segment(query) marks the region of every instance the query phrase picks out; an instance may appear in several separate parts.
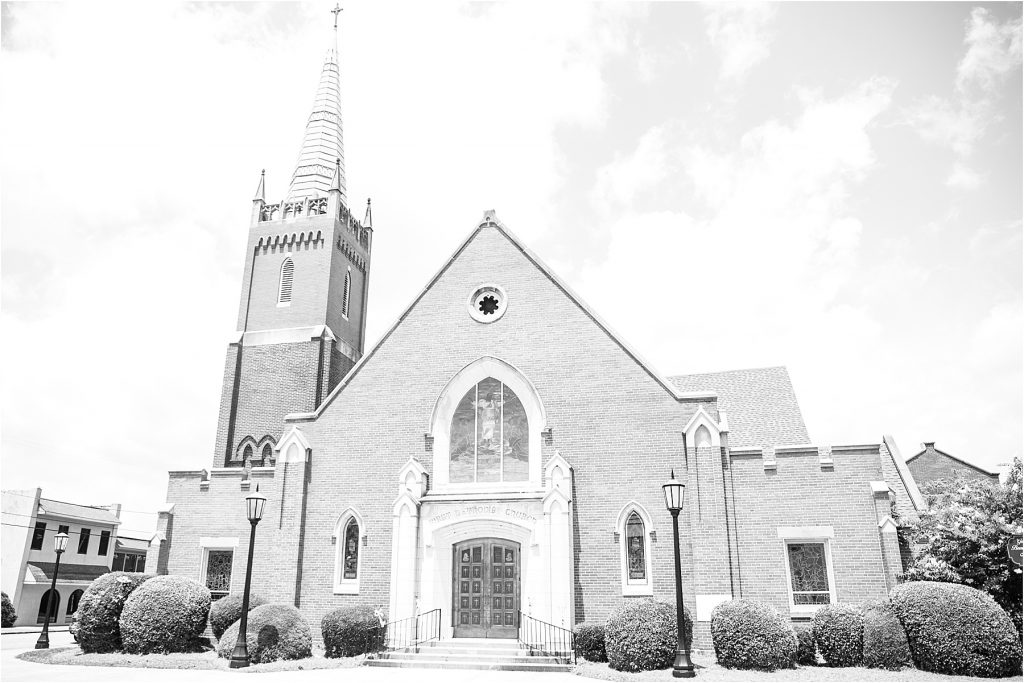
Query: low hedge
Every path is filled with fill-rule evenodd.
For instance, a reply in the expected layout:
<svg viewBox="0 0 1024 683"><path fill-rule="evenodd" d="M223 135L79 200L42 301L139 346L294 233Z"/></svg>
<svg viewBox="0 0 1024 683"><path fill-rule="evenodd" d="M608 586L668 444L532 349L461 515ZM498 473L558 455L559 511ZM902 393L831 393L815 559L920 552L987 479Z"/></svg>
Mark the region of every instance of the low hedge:
<svg viewBox="0 0 1024 683"><path fill-rule="evenodd" d="M605 625L597 623L579 623L574 628L574 643L577 656L593 662L608 662L605 644Z"/></svg>
<svg viewBox="0 0 1024 683"><path fill-rule="evenodd" d="M325 650L325 656L329 658L348 657L381 650L383 646L384 631L377 615L373 608L366 606L342 607L330 612L323 617L321 627Z"/></svg>
<svg viewBox="0 0 1024 683"><path fill-rule="evenodd" d="M610 668L622 671L639 671L661 669L671 666L676 651L677 635L676 607L667 603L646 599L625 603L611 613L605 626L605 647ZM687 632L687 639L692 637L692 619L686 614L684 618L684 628Z"/></svg>
<svg viewBox="0 0 1024 683"><path fill-rule="evenodd" d="M712 639L718 663L727 668L770 671L792 668L797 654L797 638L788 621L773 607L767 603L750 600L740 599L721 603L712 611L711 618Z"/></svg>
<svg viewBox="0 0 1024 683"><path fill-rule="evenodd" d="M797 642L796 663L802 666L813 666L817 665L817 658L813 632L813 626L805 624L794 625L794 631L797 638Z"/></svg>
<svg viewBox="0 0 1024 683"><path fill-rule="evenodd" d="M832 604L822 606L816 611L813 621L814 640L818 650L829 667L844 667L857 666L862 662L863 653L864 614L859 606L850 604Z"/></svg>
<svg viewBox="0 0 1024 683"><path fill-rule="evenodd" d="M239 620L242 612L243 593L232 593L210 603L209 623L215 638L219 640L226 629L233 623ZM254 593L250 593L249 606L249 611L268 602L265 599Z"/></svg>
<svg viewBox="0 0 1024 683"><path fill-rule="evenodd" d="M1010 616L986 593L964 585L921 581L901 584L890 592L891 604L904 629L914 663L919 669L937 673L997 678L1021 674L1022 656L1021 643Z"/></svg>
<svg viewBox="0 0 1024 683"><path fill-rule="evenodd" d="M154 576L142 573L112 572L103 575L92 582L82 595L76 614L78 644L85 653L101 653L121 650L122 642L119 622L125 602L133 591Z"/></svg>
<svg viewBox="0 0 1024 683"><path fill-rule="evenodd" d="M265 604L253 609L248 613L246 633L246 641L250 663L266 663L275 661L300 659L312 656L312 634L309 626L296 607L283 604ZM217 645L217 652L220 657L230 659L232 651L238 638L240 622L236 621L225 630Z"/></svg>
<svg viewBox="0 0 1024 683"><path fill-rule="evenodd" d="M0 626L5 628L14 626L17 618L16 610L9 596L4 592L0 592L0 603L2 603L2 607L0 607Z"/></svg>
<svg viewBox="0 0 1024 683"><path fill-rule="evenodd" d="M124 651L133 654L185 652L197 649L197 640L205 629L211 601L210 591L197 581L183 576L163 575L148 580L131 594L125 602L120 619L120 628Z"/></svg>
<svg viewBox="0 0 1024 683"><path fill-rule="evenodd" d="M870 668L897 670L912 666L912 660L905 632L889 601L876 601L864 605L863 647L863 664Z"/></svg>

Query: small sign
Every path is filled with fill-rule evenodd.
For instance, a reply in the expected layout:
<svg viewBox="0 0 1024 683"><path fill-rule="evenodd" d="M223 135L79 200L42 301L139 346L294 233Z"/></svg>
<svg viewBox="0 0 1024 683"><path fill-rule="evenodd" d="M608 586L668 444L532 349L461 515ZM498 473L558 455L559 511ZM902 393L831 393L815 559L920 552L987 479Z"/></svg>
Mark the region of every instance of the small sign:
<svg viewBox="0 0 1024 683"><path fill-rule="evenodd" d="M1021 567L1022 561L1022 538L1007 540L1007 550L1010 560L1017 565Z"/></svg>

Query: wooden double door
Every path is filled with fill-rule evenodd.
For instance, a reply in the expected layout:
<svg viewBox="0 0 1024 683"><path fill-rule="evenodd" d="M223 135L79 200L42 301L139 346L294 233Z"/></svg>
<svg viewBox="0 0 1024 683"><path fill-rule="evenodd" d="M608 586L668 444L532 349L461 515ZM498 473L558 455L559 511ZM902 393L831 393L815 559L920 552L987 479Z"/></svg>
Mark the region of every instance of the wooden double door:
<svg viewBox="0 0 1024 683"><path fill-rule="evenodd" d="M517 637L521 586L521 561L520 544L508 540L493 538L483 538L463 542L453 546L453 617L454 637L513 638Z"/></svg>

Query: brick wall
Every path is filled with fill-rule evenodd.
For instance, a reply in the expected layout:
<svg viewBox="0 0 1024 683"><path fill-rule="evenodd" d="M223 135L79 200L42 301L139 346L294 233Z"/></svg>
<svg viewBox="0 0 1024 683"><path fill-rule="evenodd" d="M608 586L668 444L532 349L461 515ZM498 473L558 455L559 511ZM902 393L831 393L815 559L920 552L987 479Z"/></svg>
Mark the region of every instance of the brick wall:
<svg viewBox="0 0 1024 683"><path fill-rule="evenodd" d="M934 448L934 444L929 442L923 452L908 460L907 465L919 486L935 480L944 479L952 480L957 478L978 479L997 481L999 475L986 473L966 463L960 461Z"/></svg>

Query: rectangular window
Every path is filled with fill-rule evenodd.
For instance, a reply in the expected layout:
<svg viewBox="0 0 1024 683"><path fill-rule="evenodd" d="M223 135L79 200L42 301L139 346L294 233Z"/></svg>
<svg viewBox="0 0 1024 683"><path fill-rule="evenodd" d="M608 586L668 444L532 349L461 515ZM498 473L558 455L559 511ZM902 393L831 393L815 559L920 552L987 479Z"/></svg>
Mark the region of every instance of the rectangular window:
<svg viewBox="0 0 1024 683"><path fill-rule="evenodd" d="M805 606L810 607L832 603L832 597L826 543L819 541L786 542L787 559L790 578L791 604L795 607Z"/></svg>
<svg viewBox="0 0 1024 683"><path fill-rule="evenodd" d="M58 529L58 533L70 534L69 533L69 526L67 525L59 525Z"/></svg>
<svg viewBox="0 0 1024 683"><path fill-rule="evenodd" d="M206 587L211 591L211 596L215 599L225 596L230 592L233 557L233 550L219 550L209 549L207 553L207 560L205 576Z"/></svg>
<svg viewBox="0 0 1024 683"><path fill-rule="evenodd" d="M125 559L125 553L115 553L113 559L111 571L124 571Z"/></svg>
<svg viewBox="0 0 1024 683"><path fill-rule="evenodd" d="M98 550L98 555L106 556L108 552L109 543L110 539L110 531L103 530L101 533Z"/></svg>
<svg viewBox="0 0 1024 683"><path fill-rule="evenodd" d="M78 546L78 554L86 554L88 551L90 536L90 529L86 528L81 528Z"/></svg>
<svg viewBox="0 0 1024 683"><path fill-rule="evenodd" d="M42 550L46 527L46 522L36 522L31 542L31 550Z"/></svg>

